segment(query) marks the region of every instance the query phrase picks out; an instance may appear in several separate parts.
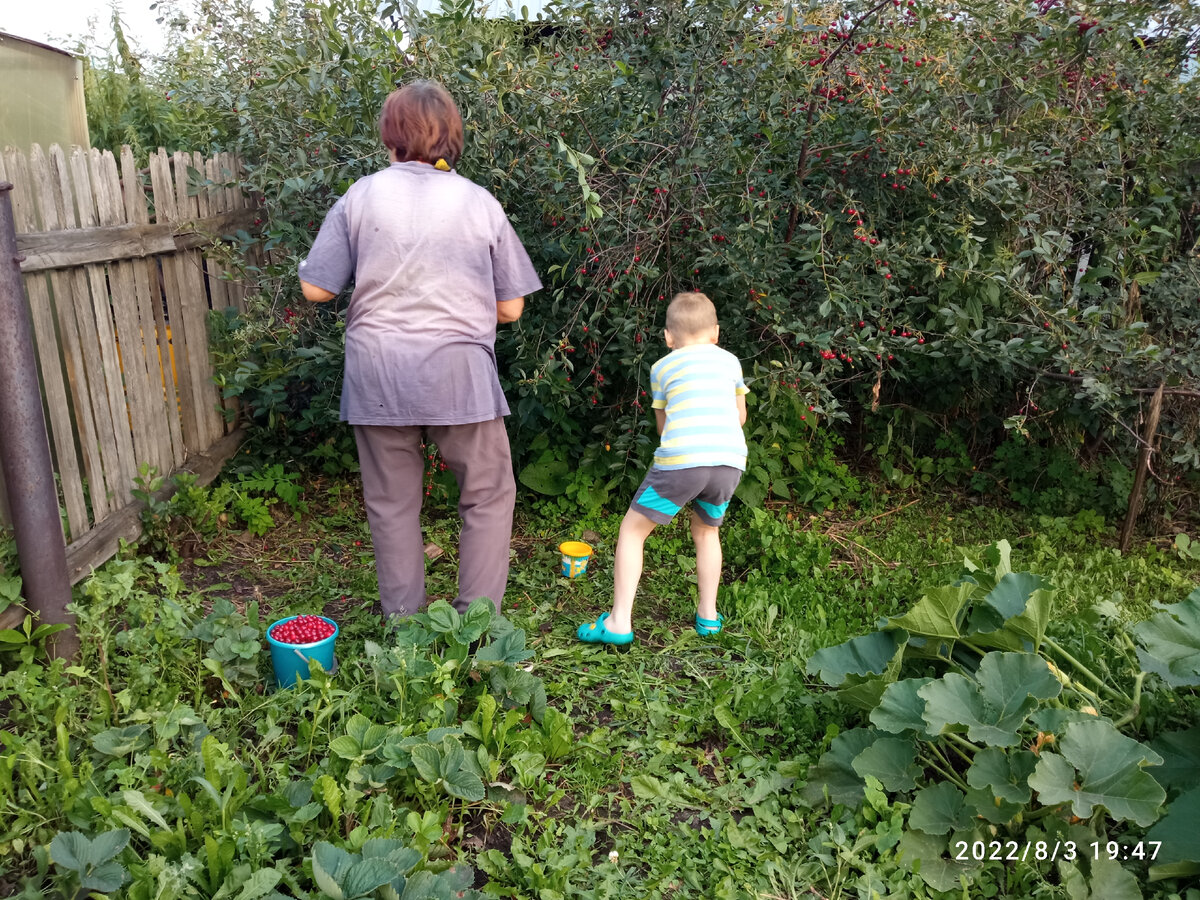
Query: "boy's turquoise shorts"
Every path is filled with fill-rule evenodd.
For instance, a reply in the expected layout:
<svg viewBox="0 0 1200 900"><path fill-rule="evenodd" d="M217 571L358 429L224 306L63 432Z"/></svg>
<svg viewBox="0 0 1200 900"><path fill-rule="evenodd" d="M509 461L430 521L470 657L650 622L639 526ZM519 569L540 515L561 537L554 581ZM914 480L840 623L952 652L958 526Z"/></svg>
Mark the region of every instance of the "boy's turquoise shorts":
<svg viewBox="0 0 1200 900"><path fill-rule="evenodd" d="M693 508L702 521L711 526L721 526L727 508L742 475L742 470L727 466L707 466L672 469L663 469L652 465L629 506L657 524L667 524L682 507L691 501L695 501Z"/></svg>

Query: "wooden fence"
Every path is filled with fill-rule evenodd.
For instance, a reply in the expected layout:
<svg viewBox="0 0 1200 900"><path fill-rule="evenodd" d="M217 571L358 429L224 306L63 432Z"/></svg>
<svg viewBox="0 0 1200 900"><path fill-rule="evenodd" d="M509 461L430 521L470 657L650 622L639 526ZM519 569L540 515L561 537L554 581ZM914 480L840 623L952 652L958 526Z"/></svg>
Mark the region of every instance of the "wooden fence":
<svg viewBox="0 0 1200 900"><path fill-rule="evenodd" d="M78 581L116 549L117 539L136 531L137 513L131 493L141 465L148 464L165 474L230 451L232 424L224 414L209 355L207 313L231 306L241 310L250 287L228 271L232 250L220 237L255 230L256 204L239 186L239 161L228 153L206 159L197 153L154 154L146 170L139 170L128 147L118 160L109 152L76 148L68 155L55 145L47 153L35 145L28 156L10 149L0 154L0 180L12 182L18 248L25 257L21 266L31 314L51 448L65 516L71 581Z"/></svg>

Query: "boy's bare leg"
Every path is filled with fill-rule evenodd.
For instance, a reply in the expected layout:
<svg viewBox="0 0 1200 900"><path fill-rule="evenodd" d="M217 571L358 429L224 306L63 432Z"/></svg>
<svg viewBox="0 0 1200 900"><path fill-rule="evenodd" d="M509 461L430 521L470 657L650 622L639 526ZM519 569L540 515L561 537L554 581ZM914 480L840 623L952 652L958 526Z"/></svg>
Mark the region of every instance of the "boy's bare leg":
<svg viewBox="0 0 1200 900"><path fill-rule="evenodd" d="M636 589L642 575L644 542L655 527L654 522L636 510L630 509L626 514L620 527L614 563L614 605L604 626L610 631L618 634L631 631L631 616Z"/></svg>
<svg viewBox="0 0 1200 900"><path fill-rule="evenodd" d="M691 529L696 549L696 568L698 591L697 615L702 618L715 621L717 617L717 594L721 576L722 556L719 533L719 528L706 524L693 510L691 520Z"/></svg>

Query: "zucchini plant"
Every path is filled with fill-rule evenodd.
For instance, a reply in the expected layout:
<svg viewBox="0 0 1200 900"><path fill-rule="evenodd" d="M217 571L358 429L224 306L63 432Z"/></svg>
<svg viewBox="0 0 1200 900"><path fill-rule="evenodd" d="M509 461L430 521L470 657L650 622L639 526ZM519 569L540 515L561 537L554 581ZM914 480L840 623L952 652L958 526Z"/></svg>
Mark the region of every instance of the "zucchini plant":
<svg viewBox="0 0 1200 900"><path fill-rule="evenodd" d="M1151 877L1172 877L1200 869L1200 854L1187 839L1186 823L1197 819L1200 778L1193 765L1200 757L1195 737L1178 743L1192 759L1191 777L1156 777L1165 756L1127 733L1140 716L1143 687L1151 672L1174 687L1200 684L1200 590L1128 632L1117 626L1102 635L1103 654L1086 664L1051 637L1057 589L1035 573L1012 571L1010 545L1003 540L989 547L979 560L966 559L964 572L953 583L930 590L905 614L884 619L878 630L815 652L808 661L808 672L836 689L839 700L863 711L867 723L837 735L810 772L804 796L808 802L858 806L879 790L912 805L896 853L931 887L947 891L974 877L990 859L1076 866L1076 860L1090 862L1093 879L1113 877L1108 851L1110 835L1122 835L1117 858L1149 863ZM1168 787L1177 794L1148 844L1124 835L1139 835L1159 820L1168 801ZM1064 868L1063 878L1078 876L1076 869Z"/></svg>

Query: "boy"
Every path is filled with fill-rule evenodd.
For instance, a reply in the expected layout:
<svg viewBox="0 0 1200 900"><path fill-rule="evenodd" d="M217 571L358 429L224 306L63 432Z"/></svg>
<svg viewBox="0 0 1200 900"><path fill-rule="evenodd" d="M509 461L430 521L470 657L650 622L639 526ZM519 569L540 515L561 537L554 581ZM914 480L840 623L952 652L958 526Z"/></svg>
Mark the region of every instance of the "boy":
<svg viewBox="0 0 1200 900"><path fill-rule="evenodd" d="M657 524L667 524L683 505L695 500L690 526L696 547L696 568L699 598L694 628L701 636L720 633L724 619L715 609L722 561L718 528L746 465L747 448L742 428L746 421L746 389L737 357L716 346L720 332L714 304L703 293L680 293L668 305L664 338L670 353L656 362L651 371L652 403L661 440L652 465L620 526L614 569L614 598L612 610L578 628L577 637L584 642L627 645L633 641L631 614L636 588L642 572L644 541Z"/></svg>

